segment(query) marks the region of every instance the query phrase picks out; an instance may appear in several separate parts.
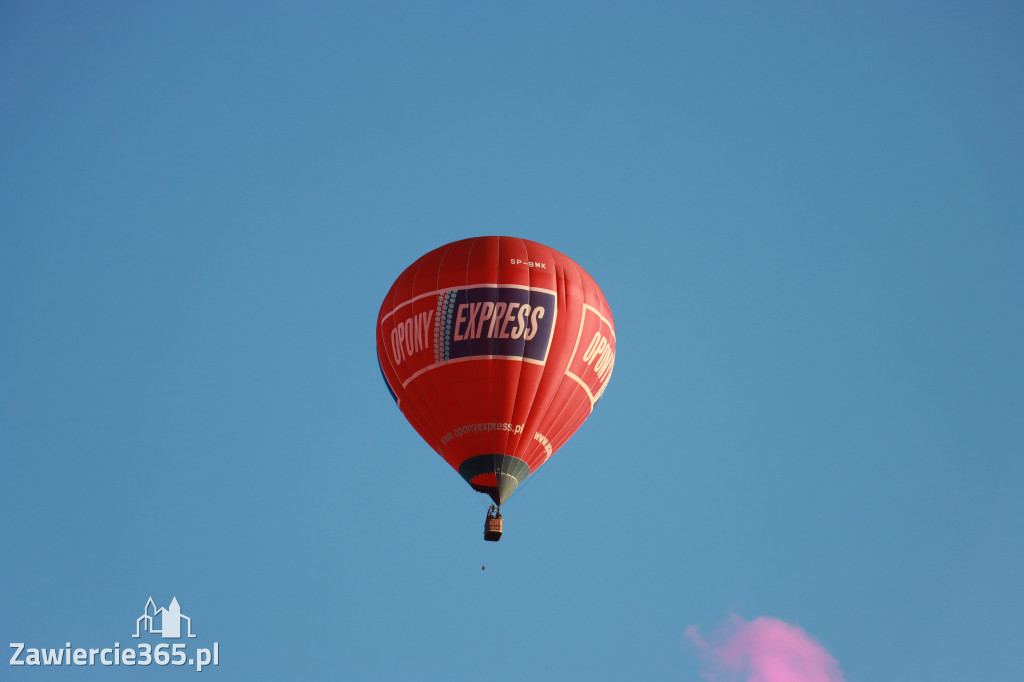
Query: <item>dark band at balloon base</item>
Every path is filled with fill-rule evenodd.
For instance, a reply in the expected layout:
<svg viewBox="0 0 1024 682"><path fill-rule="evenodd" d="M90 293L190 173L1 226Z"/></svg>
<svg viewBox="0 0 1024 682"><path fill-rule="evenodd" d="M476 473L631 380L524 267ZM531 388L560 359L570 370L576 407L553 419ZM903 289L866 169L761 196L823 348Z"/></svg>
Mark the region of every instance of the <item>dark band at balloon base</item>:
<svg viewBox="0 0 1024 682"><path fill-rule="evenodd" d="M489 495L499 506L507 500L518 486L522 482L530 475L531 469L525 461L514 456L501 454L485 454L468 458L459 467L459 474L477 491Z"/></svg>

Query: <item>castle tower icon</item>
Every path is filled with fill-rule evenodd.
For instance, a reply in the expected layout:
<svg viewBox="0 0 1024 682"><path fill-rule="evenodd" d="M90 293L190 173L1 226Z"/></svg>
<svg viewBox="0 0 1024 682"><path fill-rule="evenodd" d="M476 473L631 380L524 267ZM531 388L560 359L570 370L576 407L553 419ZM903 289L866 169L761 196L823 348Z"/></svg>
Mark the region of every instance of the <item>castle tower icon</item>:
<svg viewBox="0 0 1024 682"><path fill-rule="evenodd" d="M132 636L136 638L140 637L140 631L146 631L152 634L161 634L162 638L181 638L181 620L187 621L187 637L192 638L196 637L191 630L191 619L181 613L180 606L175 596L167 608L156 608L151 596L145 605L143 615L137 619L136 633ZM159 628L156 626L159 619Z"/></svg>

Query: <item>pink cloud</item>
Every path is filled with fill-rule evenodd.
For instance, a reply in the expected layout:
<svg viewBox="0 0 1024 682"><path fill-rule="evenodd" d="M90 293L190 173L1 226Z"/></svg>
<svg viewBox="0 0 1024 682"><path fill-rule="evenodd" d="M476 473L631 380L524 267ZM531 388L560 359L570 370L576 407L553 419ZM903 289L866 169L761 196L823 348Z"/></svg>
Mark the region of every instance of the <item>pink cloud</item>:
<svg viewBox="0 0 1024 682"><path fill-rule="evenodd" d="M688 627L683 634L704 654L705 666L702 676L711 682L845 682L836 660L812 637L799 627L772 618L760 617L748 623L737 616L732 616L729 623L709 640L703 639L695 626Z"/></svg>

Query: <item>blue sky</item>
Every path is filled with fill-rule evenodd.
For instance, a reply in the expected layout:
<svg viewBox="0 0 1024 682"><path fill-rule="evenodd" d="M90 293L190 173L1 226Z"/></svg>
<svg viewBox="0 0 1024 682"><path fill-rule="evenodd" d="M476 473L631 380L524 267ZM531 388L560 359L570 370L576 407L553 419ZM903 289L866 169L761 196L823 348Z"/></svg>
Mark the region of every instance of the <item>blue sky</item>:
<svg viewBox="0 0 1024 682"><path fill-rule="evenodd" d="M199 636L190 647L220 645L220 665L203 671L224 679L701 679L703 661L683 630L714 631L733 615L795 623L833 655L847 681L1021 679L1024 599L1024 280L1024 13L1016 3L566 3L1 3L0 23L0 640L40 647L128 647L147 597L164 606L176 596ZM540 241L576 259L600 284L616 317L616 371L593 417L506 506L506 536L495 546L480 539L485 503L417 437L393 404L376 368L373 323L389 284L418 256L450 240L499 233ZM68 673L82 680L192 674L94 666ZM47 679L53 671L8 666L2 677Z"/></svg>

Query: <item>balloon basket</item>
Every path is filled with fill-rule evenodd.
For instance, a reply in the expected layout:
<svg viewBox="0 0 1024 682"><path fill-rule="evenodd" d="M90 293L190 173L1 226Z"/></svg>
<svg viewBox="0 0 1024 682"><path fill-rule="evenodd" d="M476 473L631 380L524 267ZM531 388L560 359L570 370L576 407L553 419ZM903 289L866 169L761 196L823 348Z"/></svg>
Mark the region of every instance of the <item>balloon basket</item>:
<svg viewBox="0 0 1024 682"><path fill-rule="evenodd" d="M487 515L484 528L484 540L497 542L501 538L503 527L503 522L499 511L492 506Z"/></svg>

